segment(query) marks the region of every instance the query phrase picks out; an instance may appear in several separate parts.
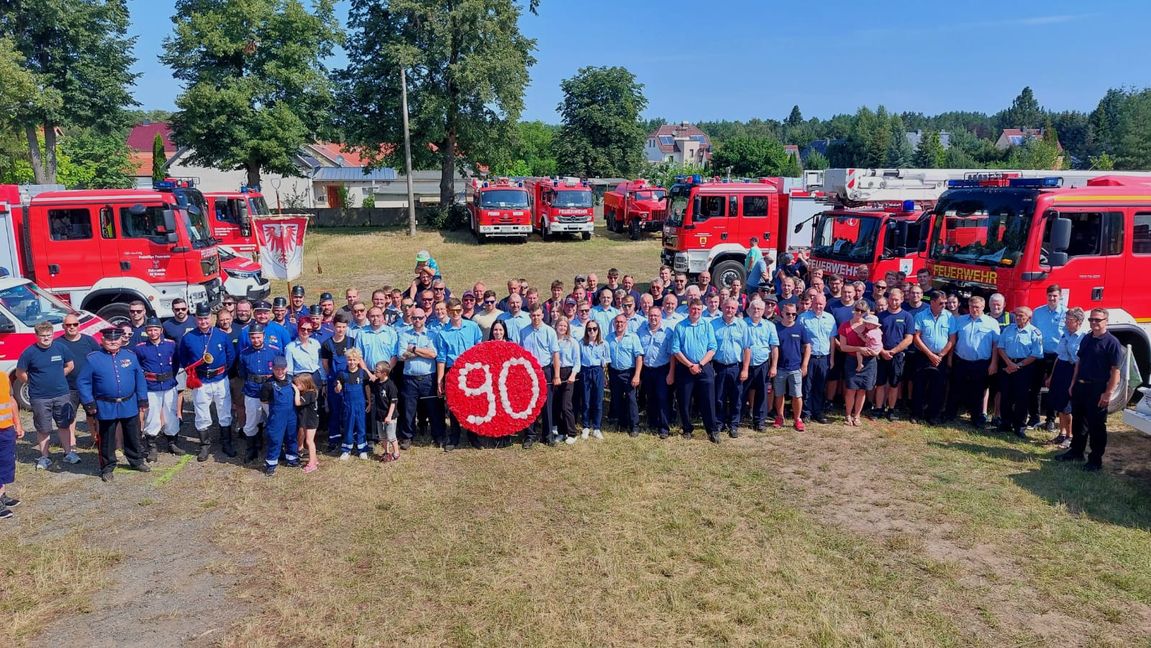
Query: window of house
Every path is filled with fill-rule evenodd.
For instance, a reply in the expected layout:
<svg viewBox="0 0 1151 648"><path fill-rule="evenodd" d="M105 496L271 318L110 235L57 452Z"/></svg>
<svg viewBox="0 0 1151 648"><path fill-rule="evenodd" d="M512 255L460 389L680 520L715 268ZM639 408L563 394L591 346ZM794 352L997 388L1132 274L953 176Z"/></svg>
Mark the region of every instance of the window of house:
<svg viewBox="0 0 1151 648"><path fill-rule="evenodd" d="M92 231L91 216L88 209L54 209L48 211L48 220L51 240L60 241L92 239Z"/></svg>

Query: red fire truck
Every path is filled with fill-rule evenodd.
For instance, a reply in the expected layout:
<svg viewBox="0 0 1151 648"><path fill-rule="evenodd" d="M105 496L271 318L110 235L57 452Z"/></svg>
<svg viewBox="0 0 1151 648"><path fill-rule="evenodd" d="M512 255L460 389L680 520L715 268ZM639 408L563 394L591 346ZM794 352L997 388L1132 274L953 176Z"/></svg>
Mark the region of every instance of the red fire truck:
<svg viewBox="0 0 1151 648"><path fill-rule="evenodd" d="M545 241L555 234L573 233L580 234L583 240L590 240L594 227L594 203L592 191L588 183L575 177L560 178L530 178L524 182L532 197L532 228L540 233Z"/></svg>
<svg viewBox="0 0 1151 648"><path fill-rule="evenodd" d="M219 244L226 245L238 255L254 260L257 256L257 244L252 231L252 217L270 215L270 209L261 193L242 186L237 192L206 192L204 196L208 204L208 216L211 235Z"/></svg>
<svg viewBox="0 0 1151 648"><path fill-rule="evenodd" d="M183 181L163 181L153 190L82 190L45 192L31 197L27 205L0 202L0 220L4 235L0 239L0 263L11 275L28 277L73 308L95 312L103 319L114 322L126 320L129 301L143 300L151 313L163 318L172 316L171 303L177 297L185 299L193 308L198 304L219 305L221 294L219 256L207 226L205 201L201 193Z"/></svg>
<svg viewBox="0 0 1151 648"><path fill-rule="evenodd" d="M490 237L513 238L525 243L532 231L531 201L522 181L517 182L505 177L489 181L474 179L467 185L466 200L471 229L478 242L482 243Z"/></svg>
<svg viewBox="0 0 1151 648"><path fill-rule="evenodd" d="M666 190L643 179L638 179L618 184L613 190L605 192L603 200L603 211L608 230L619 233L627 232L632 240L638 240L641 232L648 231L660 231L667 216L668 210Z"/></svg>
<svg viewBox="0 0 1151 648"><path fill-rule="evenodd" d="M1093 178L1078 188L1066 188L1062 172L1049 172L1060 176L1042 178L978 179L952 181L952 188L941 196L934 210L936 225L931 236L927 263L937 287L964 297L1002 292L1009 307L1044 305L1047 285L1057 284L1064 290L1064 303L1086 309L1104 307L1110 310L1109 330L1130 348L1144 382L1151 372L1151 294L1144 279L1151 271L1151 175L1110 175ZM1112 412L1123 406L1130 394L1118 394L1112 405Z"/></svg>

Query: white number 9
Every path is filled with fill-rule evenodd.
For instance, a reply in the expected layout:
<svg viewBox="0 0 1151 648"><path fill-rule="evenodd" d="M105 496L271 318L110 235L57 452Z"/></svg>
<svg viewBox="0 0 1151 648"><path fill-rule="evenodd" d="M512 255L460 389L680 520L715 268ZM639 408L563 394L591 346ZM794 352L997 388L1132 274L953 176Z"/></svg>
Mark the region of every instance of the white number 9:
<svg viewBox="0 0 1151 648"><path fill-rule="evenodd" d="M495 395L493 389L491 371L487 363L467 363L458 374L458 383L461 390L467 397L486 396L487 402L487 410L485 416L467 415L468 422L474 425L478 425L490 422L495 417L496 411ZM468 383L468 377L473 370L481 370L485 376L478 387L470 387Z"/></svg>

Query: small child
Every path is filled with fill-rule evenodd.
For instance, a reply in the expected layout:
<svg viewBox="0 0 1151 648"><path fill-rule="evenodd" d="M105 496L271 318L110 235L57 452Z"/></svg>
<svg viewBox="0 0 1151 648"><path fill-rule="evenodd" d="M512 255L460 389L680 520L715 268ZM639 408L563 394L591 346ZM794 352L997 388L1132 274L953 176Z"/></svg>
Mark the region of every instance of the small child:
<svg viewBox="0 0 1151 648"><path fill-rule="evenodd" d="M366 432L366 412L370 412L370 377L365 370L361 352L357 349L348 349L345 354L347 369L336 376L336 393L341 395L344 403L343 438L340 460L348 460L354 450L360 459L368 459Z"/></svg>
<svg viewBox="0 0 1151 648"><path fill-rule="evenodd" d="M394 461L399 459L399 446L397 438L397 422L395 413L398 391L394 382L389 380L390 366L386 361L379 361L374 368L375 376L372 385L373 398L376 406L376 424L384 427L386 440L385 451L380 460L386 462Z"/></svg>
<svg viewBox="0 0 1151 648"><path fill-rule="evenodd" d="M309 473L318 469L318 464L315 437L319 422L318 413L318 391L311 373L300 373L295 376L292 382L294 390L298 429L309 455L309 460L302 472Z"/></svg>
<svg viewBox="0 0 1151 648"><path fill-rule="evenodd" d="M14 482L16 462L16 440L24 437L25 432L19 417L19 411L16 403L11 394L11 387L10 380L6 372L0 372L0 403L4 403L7 409L6 413L0 410L0 519L7 519L14 516L10 508L17 506L21 501L9 496L6 491L7 485Z"/></svg>
<svg viewBox="0 0 1151 648"><path fill-rule="evenodd" d="M878 318L874 315L867 315L863 320L865 331L863 338L865 342L865 350L856 353L857 366L857 370L862 370L864 363L866 357L877 357L883 350L883 339Z"/></svg>

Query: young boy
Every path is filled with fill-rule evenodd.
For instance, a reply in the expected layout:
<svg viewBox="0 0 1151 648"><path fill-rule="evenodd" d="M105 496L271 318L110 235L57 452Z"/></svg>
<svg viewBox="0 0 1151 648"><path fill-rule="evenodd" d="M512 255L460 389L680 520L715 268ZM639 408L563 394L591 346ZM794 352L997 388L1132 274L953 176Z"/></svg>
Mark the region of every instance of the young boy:
<svg viewBox="0 0 1151 648"><path fill-rule="evenodd" d="M381 457L381 461L388 462L399 459L399 447L397 437L396 405L398 393L395 383L389 380L390 367L386 361L379 361L374 367L375 376L372 385L373 400L376 408L376 424L385 427L386 444L384 453Z"/></svg>
<svg viewBox="0 0 1151 648"><path fill-rule="evenodd" d="M857 370L862 370L864 363L866 357L877 357L883 350L883 342L879 319L874 315L867 315L863 320L865 331L863 337L865 341L865 351L856 352Z"/></svg>
<svg viewBox="0 0 1151 648"><path fill-rule="evenodd" d="M344 419L343 436L340 459L348 460L354 450L360 459L368 459L366 429L366 412L370 412L369 383L370 377L364 369L362 355L358 349L348 349L345 354L347 369L337 374L335 392L342 395Z"/></svg>
<svg viewBox="0 0 1151 648"><path fill-rule="evenodd" d="M13 517L12 508L18 505L20 501L9 496L6 491L6 486L14 482L15 474L16 440L24 437L25 433L20 419L17 405L11 394L10 380L6 372L0 372L0 519L7 519Z"/></svg>

